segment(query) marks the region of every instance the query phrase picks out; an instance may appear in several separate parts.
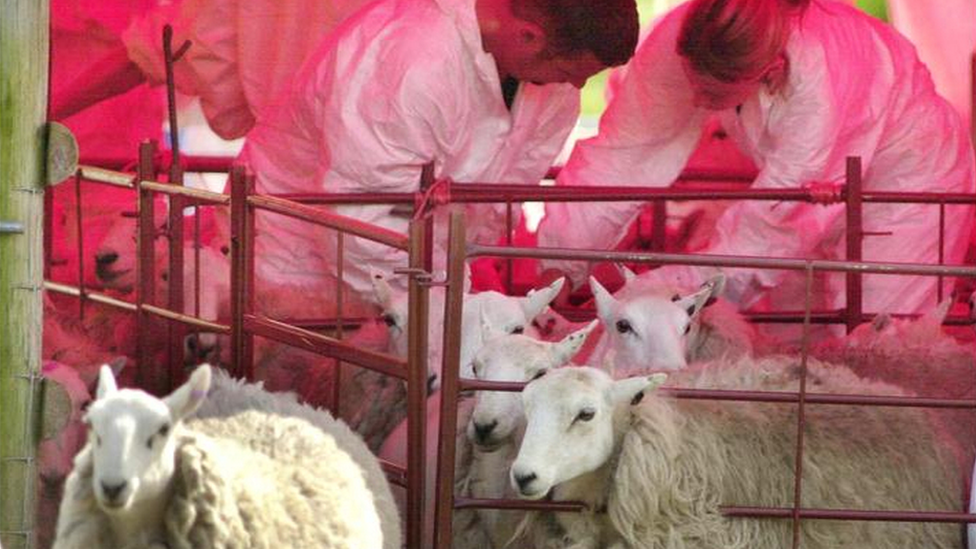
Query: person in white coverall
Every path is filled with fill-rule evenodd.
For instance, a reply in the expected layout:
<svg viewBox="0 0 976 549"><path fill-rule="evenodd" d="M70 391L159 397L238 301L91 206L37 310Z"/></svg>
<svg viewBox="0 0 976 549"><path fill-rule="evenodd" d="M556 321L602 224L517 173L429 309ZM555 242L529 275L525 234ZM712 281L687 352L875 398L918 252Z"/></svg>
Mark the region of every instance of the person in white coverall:
<svg viewBox="0 0 976 549"><path fill-rule="evenodd" d="M174 28L173 47L175 51L186 39L193 43L184 57L174 64L175 83L182 94L199 97L208 124L215 133L226 139L242 138L254 125L264 108L282 91L320 40L368 0L185 0L181 2L161 4L134 19L116 39L116 47L100 57L90 70L79 75L62 96L55 98L52 105L53 118L58 119L80 111L101 100L123 93L144 81L156 86L166 81L162 34L163 25L169 24Z"/></svg>
<svg viewBox="0 0 976 549"><path fill-rule="evenodd" d="M599 136L578 144L556 184L669 186L682 170L710 113L718 113L727 132L760 169L753 189L793 189L815 184L843 182L846 156L861 156L865 191L973 192L974 186L973 150L958 114L934 90L931 77L910 43L885 24L844 4L825 0L695 0L670 12L641 44L601 122ZM844 257L844 207L792 202L741 201L728 209L719 220L713 238L703 253L771 257ZM934 205L864 204L864 260L938 263L939 209ZM540 247L611 248L639 209L636 203L551 204L539 230ZM864 302L867 311L918 312L934 305L937 278L865 275ZM746 308L774 289L790 287L784 270L723 269L729 277L726 296ZM961 263L972 218L971 207L950 205L946 210L945 263ZM671 265L656 270L652 276L686 286L698 285L715 269ZM843 274L826 276L827 291L821 306L844 306ZM586 263L550 262L544 266L570 274L578 285L584 279ZM777 305L795 309L804 307L795 285Z"/></svg>
<svg viewBox="0 0 976 549"><path fill-rule="evenodd" d="M633 54L639 30L634 0L380 0L358 12L320 45L268 120L261 120L246 140L240 159L256 174L256 188L261 193L324 192L417 192L423 166L434 161L435 176L461 182L536 183L544 176L578 118L580 86L599 70L626 62ZM333 233L281 215L257 214L257 280L324 290L321 272L333 270L336 262ZM406 254L362 239L345 238L345 279L357 294L373 296L370 268L388 272L406 265ZM408 230L409 214L397 215L391 206L335 206L338 213L400 232ZM468 217L469 237L482 241L499 236L498 209L477 208L478 217Z"/></svg>

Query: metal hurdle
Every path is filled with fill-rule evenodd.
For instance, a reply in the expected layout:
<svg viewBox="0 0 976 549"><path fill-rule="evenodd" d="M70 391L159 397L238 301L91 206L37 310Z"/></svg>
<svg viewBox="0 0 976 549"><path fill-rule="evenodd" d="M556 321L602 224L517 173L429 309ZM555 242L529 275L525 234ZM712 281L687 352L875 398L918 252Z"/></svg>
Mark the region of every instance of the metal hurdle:
<svg viewBox="0 0 976 549"><path fill-rule="evenodd" d="M727 516L747 518L785 518L793 520L793 548L798 547L800 521L825 519L962 523L976 521L976 514L948 511L924 512L909 510L816 509L801 507L804 411L806 406L835 404L968 409L976 409L976 400L909 397L819 394L806 391L806 367L809 333L813 318L811 307L812 277L815 271L844 272L847 276L847 306L843 314L823 317L820 322L843 322L849 330L865 319L861 306L861 274L868 273L909 274L935 276L976 277L976 267L943 265L942 246L945 205L950 204L974 204L976 197L971 194L897 193L861 193L861 160L852 157L848 162L846 189L841 194L847 203L848 261L621 252L470 245L466 243L464 218L457 214L452 216L450 227L448 286L445 310L441 421L436 488L435 548L451 547L453 509L480 508L535 510L579 511L584 507L579 502L548 502L454 498L454 473L455 439L443 433L455 433L457 428L457 403L462 390L521 391L525 383L486 382L459 378L460 322L463 299L459 285L465 260L479 257L556 259L763 268L798 270L806 272L807 298L802 316L804 331L801 364L802 371L799 392L785 392L671 389L664 392L675 398L796 403L798 408L794 495L792 507L769 508L744 506L728 506L721 509ZM921 265L861 261L861 242L865 234L862 227L862 204L871 202L920 202L940 205L940 265ZM736 198L810 200L815 198L801 190L778 196L760 191L734 192Z"/></svg>

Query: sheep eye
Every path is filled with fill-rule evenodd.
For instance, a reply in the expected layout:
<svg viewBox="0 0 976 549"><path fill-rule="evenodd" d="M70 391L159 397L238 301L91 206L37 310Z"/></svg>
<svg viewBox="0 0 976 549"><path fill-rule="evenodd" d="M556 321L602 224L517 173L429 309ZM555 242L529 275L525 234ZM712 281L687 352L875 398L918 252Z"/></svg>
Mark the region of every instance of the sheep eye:
<svg viewBox="0 0 976 549"><path fill-rule="evenodd" d="M629 332L633 332L633 328L629 321L625 320L626 319L621 319L616 322L616 328L619 333L624 334Z"/></svg>
<svg viewBox="0 0 976 549"><path fill-rule="evenodd" d="M384 314L381 318L388 327L395 327L396 325L396 320L392 315L388 314Z"/></svg>
<svg viewBox="0 0 976 549"><path fill-rule="evenodd" d="M585 408L579 412L574 420L574 423L578 421L587 422L591 420L595 417L595 410L591 408Z"/></svg>
<svg viewBox="0 0 976 549"><path fill-rule="evenodd" d="M541 370L536 373L535 374L531 379L534 380L538 379L544 376L546 372L546 370Z"/></svg>
<svg viewBox="0 0 976 549"><path fill-rule="evenodd" d="M170 430L170 425L168 424L163 424L165 425L161 426L157 433L158 436L164 437L168 435Z"/></svg>
<svg viewBox="0 0 976 549"><path fill-rule="evenodd" d="M520 325L511 329L510 333L513 334L523 334L524 332L524 327Z"/></svg>

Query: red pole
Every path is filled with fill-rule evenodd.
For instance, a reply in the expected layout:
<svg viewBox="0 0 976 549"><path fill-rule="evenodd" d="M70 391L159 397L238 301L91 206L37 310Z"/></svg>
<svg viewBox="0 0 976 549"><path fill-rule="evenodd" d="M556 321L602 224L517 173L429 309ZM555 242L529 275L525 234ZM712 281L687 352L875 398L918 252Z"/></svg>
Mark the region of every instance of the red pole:
<svg viewBox="0 0 976 549"><path fill-rule="evenodd" d="M846 231L847 237L846 260L858 262L862 260L863 233L862 216L862 180L861 161L860 157L848 157L846 169ZM861 322L863 310L863 292L862 275L857 271L846 273L846 325L848 334Z"/></svg>
<svg viewBox="0 0 976 549"><path fill-rule="evenodd" d="M250 219L252 213L248 204L248 198L253 182L246 177L242 166L234 166L230 172L231 188L231 260L232 264L231 281L231 338L232 354L231 369L235 376L250 379L254 378L252 354L253 337L245 331L244 325L245 315L253 313L253 286L251 282L253 278L253 251L251 247L253 233L248 232L253 225Z"/></svg>
<svg viewBox="0 0 976 549"><path fill-rule="evenodd" d="M408 548L423 548L424 526L430 517L425 516L425 484L426 462L425 448L426 432L427 365L428 359L427 348L429 312L428 288L419 273L426 270L423 266L431 259L425 244L429 241L426 228L431 218L411 220L409 231L409 266L411 270L408 289L408 340L407 404L408 438L407 461L407 489L406 544Z"/></svg>
<svg viewBox="0 0 976 549"><path fill-rule="evenodd" d="M137 288L136 295L138 340L137 344L138 364L136 373L139 385L156 394L162 394L164 389L158 375L150 369L154 367L154 359L151 355L151 343L154 337L151 329L154 323L150 316L143 308L144 304L152 304L155 299L155 278L154 249L155 227L152 192L142 189L142 181L155 179L155 173L153 159L156 149L155 141L141 143L139 150L138 176L136 183L138 198L138 225L137 250L139 261L137 272Z"/></svg>

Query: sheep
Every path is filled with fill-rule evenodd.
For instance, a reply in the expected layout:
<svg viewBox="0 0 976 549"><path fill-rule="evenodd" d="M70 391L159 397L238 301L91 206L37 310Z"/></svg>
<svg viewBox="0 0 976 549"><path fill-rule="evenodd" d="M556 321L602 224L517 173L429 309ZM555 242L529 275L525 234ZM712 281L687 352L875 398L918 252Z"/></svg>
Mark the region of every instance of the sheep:
<svg viewBox="0 0 976 549"><path fill-rule="evenodd" d="M558 293L565 280L559 279L545 289L533 292L524 297L510 297L492 291L465 295L461 329L460 377L474 377L472 362L474 354L483 346L486 339L496 335L532 333L531 324L532 318L541 312ZM406 320L405 295L396 296L381 274L373 273L372 279L380 302L385 304L385 317L390 318L392 352L397 352L397 339L405 332ZM403 419L390 434L380 447L379 455L383 460L402 464L406 458L407 432L407 421ZM436 392L428 400L425 421L427 435L425 440L426 456L437 456L437 443L440 424L440 393ZM432 516L434 481L436 470L436 459L428 459L426 475L428 516ZM432 290L430 328L433 334L439 334L443 329L443 318L435 312L444 310L436 306L436 299L443 303L443 292L439 298ZM428 353L430 363L440 366L441 360L440 338L431 338L432 348ZM426 524L428 540L431 536L432 524Z"/></svg>
<svg viewBox="0 0 976 549"><path fill-rule="evenodd" d="M962 399L976 399L976 348L972 343L964 344L947 333L942 326L953 300L947 298L933 310L917 319L894 319L883 313L876 316L871 322L860 325L848 336L826 340L813 346L809 354L822 360L843 364L862 377L883 382L924 397ZM955 444L959 462L966 470L976 457L976 417L971 409L942 409L929 412L938 417Z"/></svg>
<svg viewBox="0 0 976 549"><path fill-rule="evenodd" d="M248 383L233 378L223 370L217 368L213 373L211 386L207 398L197 410L194 417L201 419L226 417L249 410L254 410L289 417L296 417L307 421L335 439L336 445L352 457L364 474L367 485L373 496L382 527L384 549L399 549L401 541L400 518L387 479L378 462L360 436L355 433L344 423L335 419L329 412L299 403L295 394L290 392L270 392L264 389L260 383ZM252 449L267 453L273 452L276 448L267 446L269 441L261 438L248 441Z"/></svg>
<svg viewBox="0 0 976 549"><path fill-rule="evenodd" d="M670 399L647 393L665 380L665 373L616 380L595 367L556 369L528 384L522 395L527 419L526 434L510 473L512 485L524 499L582 500L589 510L580 514L544 513L528 516L521 531L540 546L586 548L714 547L759 549L790 546L792 530L790 521L725 518L721 515L720 505L788 507L792 504L796 422L795 404L741 403ZM842 509L857 508L952 510L958 506L955 465L933 433L926 414L918 409L831 405L809 407L806 411L802 500L803 507ZM877 548L926 547L960 547L959 526L948 524L803 520L801 527L801 546L812 549L842 547ZM697 364L671 373L670 383L679 386L757 387L769 390L793 389L797 382L796 359L780 357ZM811 391L878 394L893 388L862 380L846 368L813 360L808 363Z"/></svg>
<svg viewBox="0 0 976 549"><path fill-rule="evenodd" d="M37 455L38 463L37 508L34 534L39 547L50 547L54 534L54 527L57 517L58 505L62 497L65 480L71 470L74 457L83 446L86 438L85 426L82 420L83 410L91 400L91 389L98 372L89 372L90 368L80 369L50 360L44 360L41 373L44 379L44 399L42 439L38 447ZM121 357L109 363L114 375L118 376L126 364L126 359Z"/></svg>
<svg viewBox="0 0 976 549"><path fill-rule="evenodd" d="M649 278L629 278L627 284L613 296L593 277L590 281L598 316L607 328L589 361L595 363L603 363L614 372L624 375L650 367L669 370L683 368L691 361L715 358L724 354L751 354L754 332L748 324L728 303L716 299L724 287L724 276L718 275L707 282L696 292L682 297Z"/></svg>
<svg viewBox="0 0 976 549"><path fill-rule="evenodd" d="M565 282L565 278L560 278L543 289L530 291L525 297L512 297L491 290L474 294L466 293L470 288L469 280L465 280L465 293L462 317L462 338L460 364L462 377L472 377L471 359L483 343L483 336L479 328L482 316L486 317L489 324L501 332L518 334L532 331L532 321L543 312L559 293ZM383 312L383 318L390 331L390 352L399 356L407 356L407 294L395 291L381 273L375 272L371 276L377 300ZM430 290L429 343L429 358L428 367L432 379L430 388L435 389L438 385L442 360L441 337L443 329L443 315L445 295L443 288L437 287ZM474 329L463 329L469 325Z"/></svg>
<svg viewBox="0 0 976 549"><path fill-rule="evenodd" d="M486 391L477 393L466 423L466 440L459 436L456 442L467 458L464 468L457 476L457 491L460 495L478 498L515 497L508 485L506 472L514 459L523 434L525 419L518 393ZM584 345L587 337L597 326L598 320L592 322L558 342L543 342L521 335L498 335L488 338L473 360L474 375L477 379L487 381L524 382L539 378L549 370L568 364ZM514 513L490 509L456 512L457 535L469 535L469 531L476 528L482 530L488 539L487 545L497 548L505 547L514 534L518 519ZM466 518L465 513L474 514Z"/></svg>
<svg viewBox="0 0 976 549"><path fill-rule="evenodd" d="M97 397L86 416L90 427L88 443L76 459L60 512L54 549L140 547L180 549L218 547L306 547L379 548L383 544L379 517L358 464L337 446L335 440L304 420L247 410L231 417L198 420L184 426L184 421L205 399L212 373L208 365L195 369L188 382L162 400L137 390L117 389L110 369L101 368ZM256 451L254 447L274 449L271 453Z"/></svg>

